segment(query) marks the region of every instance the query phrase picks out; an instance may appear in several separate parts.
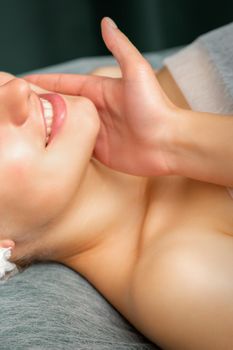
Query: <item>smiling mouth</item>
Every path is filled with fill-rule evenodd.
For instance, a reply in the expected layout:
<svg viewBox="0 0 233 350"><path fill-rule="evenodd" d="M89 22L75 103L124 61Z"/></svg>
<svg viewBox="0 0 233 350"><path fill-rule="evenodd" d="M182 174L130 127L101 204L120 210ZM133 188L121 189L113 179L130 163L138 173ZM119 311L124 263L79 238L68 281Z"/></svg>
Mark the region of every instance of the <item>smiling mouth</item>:
<svg viewBox="0 0 233 350"><path fill-rule="evenodd" d="M64 123L65 120L67 116L67 109L65 101L62 97L61 95L54 93L44 93L46 94L41 94L40 93L39 98L41 105L44 122L45 128L45 133L46 137L45 142L45 147L50 144L54 137L58 134L60 129Z"/></svg>
<svg viewBox="0 0 233 350"><path fill-rule="evenodd" d="M53 121L54 113L52 105L49 101L43 98L40 98L40 102L41 101L44 113L45 126L46 132L46 138L45 142L46 146L47 146L49 139L49 138L51 134Z"/></svg>

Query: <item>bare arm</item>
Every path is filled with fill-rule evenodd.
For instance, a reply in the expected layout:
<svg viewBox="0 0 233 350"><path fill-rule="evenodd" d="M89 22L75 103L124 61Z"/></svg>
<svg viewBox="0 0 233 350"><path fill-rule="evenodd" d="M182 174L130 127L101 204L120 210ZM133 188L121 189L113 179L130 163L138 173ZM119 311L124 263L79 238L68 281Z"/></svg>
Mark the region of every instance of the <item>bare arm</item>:
<svg viewBox="0 0 233 350"><path fill-rule="evenodd" d="M177 175L188 177L198 180L231 187L233 186L233 116L228 115L226 116L210 113L192 112L189 106L176 83L165 66L156 75L161 86L171 101L179 107L177 117L174 121L171 144L170 151L170 157L171 173Z"/></svg>
<svg viewBox="0 0 233 350"><path fill-rule="evenodd" d="M215 114L192 112L184 97L166 67L159 71L155 71L158 81L170 100L180 108L180 114L175 121L171 151L170 163L172 167L172 173L199 180L228 186L233 186L233 119L228 116L222 116ZM92 72L92 74L103 76L116 77L121 77L121 72L119 67L101 67Z"/></svg>
<svg viewBox="0 0 233 350"><path fill-rule="evenodd" d="M173 131L173 138L170 142L170 157L171 173L177 175L188 177L198 180L231 187L233 183L233 116L226 116L209 113L204 113L191 111L187 102L167 69L168 68L164 68L157 73L157 78L161 86L172 102L179 107L178 114L174 120Z"/></svg>
<svg viewBox="0 0 233 350"><path fill-rule="evenodd" d="M171 173L207 182L233 187L233 116L227 115L227 116L210 113L195 112L191 110L188 104L169 72L166 68L164 68L156 74L161 86L168 96L179 108L177 118L174 122L173 140L171 141L170 157Z"/></svg>
<svg viewBox="0 0 233 350"><path fill-rule="evenodd" d="M171 143L172 147L170 156L171 172L177 174L206 182L232 187L233 185L233 117L207 113L200 113L187 110L179 110L178 122L174 126L175 132L173 133L174 137Z"/></svg>

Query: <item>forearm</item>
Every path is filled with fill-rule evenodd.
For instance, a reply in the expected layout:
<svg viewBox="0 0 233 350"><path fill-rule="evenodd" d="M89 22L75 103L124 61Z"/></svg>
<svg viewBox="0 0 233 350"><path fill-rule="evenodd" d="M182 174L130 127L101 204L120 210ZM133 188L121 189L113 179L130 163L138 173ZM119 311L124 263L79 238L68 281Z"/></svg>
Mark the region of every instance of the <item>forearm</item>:
<svg viewBox="0 0 233 350"><path fill-rule="evenodd" d="M171 157L172 167L174 173L200 180L228 186L233 186L233 107L233 82L232 78L233 64L233 49L232 42L233 24L229 24L221 28L219 28L200 37L192 43L172 56L165 59L164 63L167 70L175 83L175 89L180 89L188 106L177 103L173 100L174 104L181 108L174 119L178 119L176 124L174 121ZM199 111L205 111L209 113L203 113L188 111L188 109Z"/></svg>
<svg viewBox="0 0 233 350"><path fill-rule="evenodd" d="M196 112L189 110L179 109L178 115L174 116L174 122L172 126L173 130L171 134L173 139L170 141L169 156L169 162L171 169L171 173L207 182L233 187L233 118L230 116L224 116L215 114Z"/></svg>
<svg viewBox="0 0 233 350"><path fill-rule="evenodd" d="M167 152L168 163L170 166L170 173L183 176L189 177L194 179L226 186L233 186L233 118L229 115L224 116L216 114L204 113L191 111L188 104L168 70L165 67L157 73L158 80L161 86L171 101L180 108L173 117L173 121L171 125L170 139L168 141Z"/></svg>

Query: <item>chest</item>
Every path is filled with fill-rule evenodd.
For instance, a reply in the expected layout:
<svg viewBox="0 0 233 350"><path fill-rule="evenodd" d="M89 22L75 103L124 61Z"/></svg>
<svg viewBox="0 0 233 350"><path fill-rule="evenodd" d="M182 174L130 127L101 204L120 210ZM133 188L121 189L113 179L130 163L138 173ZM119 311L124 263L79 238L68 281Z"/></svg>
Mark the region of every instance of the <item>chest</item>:
<svg viewBox="0 0 233 350"><path fill-rule="evenodd" d="M164 177L155 184L151 192L150 204L148 207L148 213L144 224L143 239L143 243L146 247L152 239L163 237L167 232L171 232L175 230L182 230L187 227L191 230L196 227L197 228L225 232L233 236L233 200L225 187L197 181L177 176L171 177Z"/></svg>

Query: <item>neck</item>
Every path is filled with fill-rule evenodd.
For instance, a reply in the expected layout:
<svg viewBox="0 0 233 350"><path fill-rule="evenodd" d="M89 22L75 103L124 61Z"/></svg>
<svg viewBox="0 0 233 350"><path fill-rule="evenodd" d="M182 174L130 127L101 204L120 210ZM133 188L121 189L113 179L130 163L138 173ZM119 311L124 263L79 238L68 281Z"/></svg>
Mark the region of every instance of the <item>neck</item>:
<svg viewBox="0 0 233 350"><path fill-rule="evenodd" d="M16 260L22 256L27 256L27 251L32 251L32 255L38 257L39 260L52 260L73 266L80 256L97 248L105 242L115 235L128 234L132 234L134 242L137 239L141 231L148 204L149 190L147 192L149 180L145 178L132 176L113 171L105 167L95 160L91 160L84 177L82 185L79 189L70 205L59 219L37 235L38 239L32 238L33 242L24 245L25 249L20 249L14 254ZM161 86L170 99L177 105L183 108L189 108L183 96L168 70L165 67L155 74Z"/></svg>
<svg viewBox="0 0 233 350"><path fill-rule="evenodd" d="M124 174L118 172L112 171L93 159L90 163L88 167L82 183L72 201L66 209L62 216L40 235L38 235L38 241L34 240L34 255L40 260L50 260L63 263L76 269L76 261L88 252L93 251L104 244L113 237L119 236L125 234L134 236L135 240L140 232L146 210L147 200L147 189L148 179Z"/></svg>

